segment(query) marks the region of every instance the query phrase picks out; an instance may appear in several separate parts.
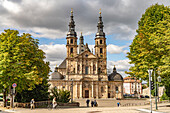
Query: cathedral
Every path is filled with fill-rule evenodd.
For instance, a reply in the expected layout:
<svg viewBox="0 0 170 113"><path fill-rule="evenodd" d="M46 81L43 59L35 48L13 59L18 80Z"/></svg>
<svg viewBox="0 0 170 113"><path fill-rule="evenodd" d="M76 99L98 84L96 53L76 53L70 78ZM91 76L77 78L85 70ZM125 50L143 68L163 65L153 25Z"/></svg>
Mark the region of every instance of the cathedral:
<svg viewBox="0 0 170 113"><path fill-rule="evenodd" d="M105 33L104 34L103 27L104 27L102 19L101 12L99 12L99 20L97 24L97 32L94 39L95 43L95 48L94 46L95 54L89 50L88 43L84 44L84 38L82 34L82 32L79 38L79 44L77 44L77 40L78 40L76 31L75 30L75 22L73 16L73 11L71 11L71 13L69 25L69 30L66 38L67 42L66 46L67 50L67 55L65 59L63 61L58 67L56 65L54 72L50 75L49 80L50 88L56 87L58 89L64 90L68 90L70 91L73 98L74 99L88 98L92 99L97 98L95 99L118 98L123 98L123 79L121 75L116 71L116 67L114 65L113 71L109 76L107 73L107 49Z"/></svg>

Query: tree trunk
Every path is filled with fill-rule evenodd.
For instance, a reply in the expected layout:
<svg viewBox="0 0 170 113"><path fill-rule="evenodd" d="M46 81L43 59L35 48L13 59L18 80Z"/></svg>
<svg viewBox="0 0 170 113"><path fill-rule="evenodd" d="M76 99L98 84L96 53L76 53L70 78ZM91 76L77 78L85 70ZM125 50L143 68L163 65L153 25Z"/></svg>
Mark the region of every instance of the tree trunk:
<svg viewBox="0 0 170 113"><path fill-rule="evenodd" d="M7 89L4 89L3 94L3 107L7 107L6 97L7 95Z"/></svg>
<svg viewBox="0 0 170 113"><path fill-rule="evenodd" d="M10 106L12 109L13 105L13 91L10 87L9 89L10 95Z"/></svg>

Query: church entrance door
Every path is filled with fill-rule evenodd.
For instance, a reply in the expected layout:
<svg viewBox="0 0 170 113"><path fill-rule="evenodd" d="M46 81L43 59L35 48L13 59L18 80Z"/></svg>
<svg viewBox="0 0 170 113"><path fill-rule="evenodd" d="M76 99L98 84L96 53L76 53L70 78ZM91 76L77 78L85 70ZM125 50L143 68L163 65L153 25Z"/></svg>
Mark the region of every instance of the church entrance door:
<svg viewBox="0 0 170 113"><path fill-rule="evenodd" d="M108 93L108 98L110 98L110 93Z"/></svg>
<svg viewBox="0 0 170 113"><path fill-rule="evenodd" d="M85 90L85 98L89 98L89 90Z"/></svg>

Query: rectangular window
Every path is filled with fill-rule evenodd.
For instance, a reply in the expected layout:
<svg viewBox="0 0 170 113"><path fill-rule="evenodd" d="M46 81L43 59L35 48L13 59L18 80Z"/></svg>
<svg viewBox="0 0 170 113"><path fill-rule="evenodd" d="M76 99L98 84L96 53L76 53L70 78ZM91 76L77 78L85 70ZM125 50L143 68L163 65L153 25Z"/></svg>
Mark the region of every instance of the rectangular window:
<svg viewBox="0 0 170 113"><path fill-rule="evenodd" d="M73 48L70 48L70 52L73 53Z"/></svg>
<svg viewBox="0 0 170 113"><path fill-rule="evenodd" d="M80 71L80 65L78 65L77 70Z"/></svg>
<svg viewBox="0 0 170 113"><path fill-rule="evenodd" d="M73 43L73 39L71 39L71 45Z"/></svg>
<svg viewBox="0 0 170 113"><path fill-rule="evenodd" d="M116 85L116 91L118 91L118 87Z"/></svg>
<svg viewBox="0 0 170 113"><path fill-rule="evenodd" d="M85 74L88 74L88 66L86 66L85 69Z"/></svg>
<svg viewBox="0 0 170 113"><path fill-rule="evenodd" d="M103 48L100 48L100 53L103 53Z"/></svg>
<svg viewBox="0 0 170 113"><path fill-rule="evenodd" d="M100 40L100 44L102 44L102 40Z"/></svg>

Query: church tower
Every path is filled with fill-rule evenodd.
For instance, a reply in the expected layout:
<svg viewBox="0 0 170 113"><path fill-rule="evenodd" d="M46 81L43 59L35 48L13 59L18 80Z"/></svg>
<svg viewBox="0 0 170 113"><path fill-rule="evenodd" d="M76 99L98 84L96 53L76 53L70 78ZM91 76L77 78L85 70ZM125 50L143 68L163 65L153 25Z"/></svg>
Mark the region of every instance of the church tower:
<svg viewBox="0 0 170 113"><path fill-rule="evenodd" d="M73 11L71 11L71 13L69 25L69 31L68 31L66 39L67 39L67 46L66 44L67 52L67 58L76 56L77 54L77 46L78 48L77 41L77 35L75 31L75 23L73 17Z"/></svg>
<svg viewBox="0 0 170 113"><path fill-rule="evenodd" d="M99 12L100 16L99 17L98 25L97 26L98 30L96 34L95 41L95 55L101 58L106 58L106 42L105 33L103 32L103 28L104 26L102 20L101 12Z"/></svg>
<svg viewBox="0 0 170 113"><path fill-rule="evenodd" d="M107 53L106 48L106 41L105 34L103 30L104 25L103 24L101 13L101 11L98 13L100 14L98 23L97 28L98 28L95 38L95 56L97 56L99 60L98 62L99 62L98 70L100 74L105 75L102 77L106 78L105 74L106 75L107 75L107 71L106 66L107 68L106 64L107 66L107 58L106 51Z"/></svg>
<svg viewBox="0 0 170 113"><path fill-rule="evenodd" d="M84 39L81 31L81 35L79 41L79 54L85 51Z"/></svg>

